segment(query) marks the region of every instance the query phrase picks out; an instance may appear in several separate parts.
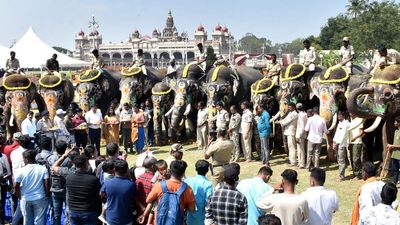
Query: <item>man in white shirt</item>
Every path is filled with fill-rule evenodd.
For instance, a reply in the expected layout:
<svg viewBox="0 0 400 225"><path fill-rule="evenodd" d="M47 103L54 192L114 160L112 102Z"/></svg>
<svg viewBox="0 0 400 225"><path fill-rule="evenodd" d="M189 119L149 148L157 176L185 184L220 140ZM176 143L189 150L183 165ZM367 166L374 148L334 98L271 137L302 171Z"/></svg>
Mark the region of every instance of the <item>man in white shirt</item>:
<svg viewBox="0 0 400 225"><path fill-rule="evenodd" d="M304 49L300 51L299 57L299 61L300 63L305 65L309 71L314 71L315 69L316 52L314 47L311 46L311 42L309 40L305 40L303 41L304 47Z"/></svg>
<svg viewBox="0 0 400 225"><path fill-rule="evenodd" d="M340 49L341 65L345 67L347 70L350 75L352 72L352 62L355 54L354 49L352 45L350 45L349 39L348 37L344 37L343 40L343 45Z"/></svg>
<svg viewBox="0 0 400 225"><path fill-rule="evenodd" d="M281 175L283 180L277 185L283 189L283 193L272 194L268 193L261 196L258 200L256 204L258 208L259 208L268 214L274 214L279 217L284 225L296 225L303 224L309 217L309 207L307 201L301 196L295 193L295 187L298 182L297 177L297 171L290 169L286 169Z"/></svg>
<svg viewBox="0 0 400 225"><path fill-rule="evenodd" d="M26 118L21 124L21 132L23 135L27 135L32 138L33 138L35 133L36 133L36 126L33 120L33 115L35 114L31 111L29 111Z"/></svg>
<svg viewBox="0 0 400 225"><path fill-rule="evenodd" d="M198 43L197 45L198 49L195 53L195 59L197 63L200 67L201 68L202 68L204 72L206 68L206 53L205 51L202 43Z"/></svg>
<svg viewBox="0 0 400 225"><path fill-rule="evenodd" d="M25 165L22 154L24 152L28 149L31 142L30 143L30 139L28 135L23 135L18 138L20 145L18 148L11 152L10 157L10 159L12 167L13 181L14 181L16 175L18 174L19 170L20 169L25 166Z"/></svg>
<svg viewBox="0 0 400 225"><path fill-rule="evenodd" d="M197 125L197 142L198 150L207 150L208 142L207 135L207 123L208 113L206 108L205 107L205 103L201 101L201 102L198 103Z"/></svg>
<svg viewBox="0 0 400 225"><path fill-rule="evenodd" d="M243 111L239 133L241 134L241 139L242 147L246 161L247 162L251 162L252 158L251 157L252 153L251 144L252 137L253 115L251 111L249 109L249 101L245 101L241 103L241 108Z"/></svg>
<svg viewBox="0 0 400 225"><path fill-rule="evenodd" d="M355 180L359 180L362 178L361 175L361 167L362 169L361 160L361 156L363 149L362 137L364 136L363 127L363 119L355 117L353 114L350 114L351 120L350 125L348 129L348 142L352 157L352 169L354 177Z"/></svg>
<svg viewBox="0 0 400 225"><path fill-rule="evenodd" d="M56 139L60 139L60 138L64 140L68 143L69 143L69 137L70 135L66 127L64 122L64 118L66 113L67 112L62 109L57 109L56 111L56 115L54 118L54 125L56 129L55 135Z"/></svg>
<svg viewBox="0 0 400 225"><path fill-rule="evenodd" d="M177 65L176 67L176 62L174 58L172 58L169 63L170 63L170 64L167 69L167 74L170 74L176 71L178 67Z"/></svg>
<svg viewBox="0 0 400 225"><path fill-rule="evenodd" d="M366 225L400 225L400 213L396 211L396 210L392 208L392 204L396 199L398 190L395 184L391 182L384 184L382 189L381 196L382 202L375 206L371 208L364 218L360 222L359 224Z"/></svg>
<svg viewBox="0 0 400 225"><path fill-rule="evenodd" d="M310 187L304 192L300 195L307 200L309 209L309 218L305 224L306 225L331 225L333 213L334 213L339 209L338 202L338 197L335 191L326 189L324 185L326 178L326 174L325 170L318 168L312 168L310 176Z"/></svg>
<svg viewBox="0 0 400 225"><path fill-rule="evenodd" d="M338 158L339 170L339 174L338 181L340 181L344 179L345 174L346 160L347 156L348 138L348 130L350 126L350 122L345 118L345 114L342 110L336 113L338 113L338 118L339 122L333 139L333 147L336 152L337 150Z"/></svg>
<svg viewBox="0 0 400 225"><path fill-rule="evenodd" d="M305 131L309 132L308 133L308 137L307 138L308 142L307 149L307 163L306 168L310 170L311 168L311 164L313 161L314 167L319 167L319 160L321 148L322 139L324 134L327 133L327 129L325 121L319 114L319 108L314 106L313 111L313 116L309 118L305 127Z"/></svg>
<svg viewBox="0 0 400 225"><path fill-rule="evenodd" d="M307 114L304 110L302 103L297 103L296 106L298 112L298 116L296 128L296 146L298 158L298 164L299 168L305 168L305 149L307 134L304 129L308 119Z"/></svg>
<svg viewBox="0 0 400 225"><path fill-rule="evenodd" d="M229 113L223 108L223 104L222 102L218 102L216 105L217 113L212 120L216 122L216 126L217 130L222 129L223 129L227 130L229 122Z"/></svg>
<svg viewBox="0 0 400 225"><path fill-rule="evenodd" d="M122 136L122 140L124 148L124 149L127 153L128 151L133 152L133 147L131 139L132 124L131 123L132 119L132 115L133 113L129 103L124 103L122 108L118 110L117 109L117 114L119 114Z"/></svg>
<svg viewBox="0 0 400 225"><path fill-rule="evenodd" d="M103 119L101 111L99 110L98 109L96 105L92 105L91 110L90 110L85 114L85 118L87 122L89 130L89 137L91 142L96 148L98 154L100 153L100 149L101 129L101 125L103 121Z"/></svg>
<svg viewBox="0 0 400 225"><path fill-rule="evenodd" d="M400 64L400 53L397 51L393 49L388 49L383 45L382 45L378 47L378 54L380 55L374 56L374 57L370 70L371 70L370 74L374 74L375 70L379 68L383 69L386 66L396 64Z"/></svg>
<svg viewBox="0 0 400 225"><path fill-rule="evenodd" d="M288 102L288 114L281 120L277 122L280 123L284 130L283 133L286 137L287 144L289 152L289 161L292 166L296 166L296 137L295 139L296 132L296 128L298 115L296 111L296 107L294 103L290 102L289 104Z"/></svg>

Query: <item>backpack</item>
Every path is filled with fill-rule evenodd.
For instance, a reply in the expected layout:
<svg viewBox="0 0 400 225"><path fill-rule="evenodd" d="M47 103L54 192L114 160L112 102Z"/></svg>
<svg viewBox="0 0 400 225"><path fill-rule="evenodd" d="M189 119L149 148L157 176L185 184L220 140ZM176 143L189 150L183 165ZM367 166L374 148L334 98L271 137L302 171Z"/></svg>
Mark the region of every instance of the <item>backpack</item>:
<svg viewBox="0 0 400 225"><path fill-rule="evenodd" d="M156 219L157 225L182 225L183 223L184 215L181 209L180 204L180 198L188 185L183 181L177 192L171 192L167 189L166 180L161 181L161 185L163 193L157 208L157 215Z"/></svg>

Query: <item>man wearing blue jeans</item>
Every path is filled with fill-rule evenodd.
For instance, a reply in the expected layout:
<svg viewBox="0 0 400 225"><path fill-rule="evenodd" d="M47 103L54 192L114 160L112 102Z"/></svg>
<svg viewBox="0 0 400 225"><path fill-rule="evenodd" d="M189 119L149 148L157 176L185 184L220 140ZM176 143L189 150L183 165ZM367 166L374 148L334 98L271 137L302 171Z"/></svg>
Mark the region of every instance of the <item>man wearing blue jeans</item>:
<svg viewBox="0 0 400 225"><path fill-rule="evenodd" d="M16 182L14 187L16 196L20 199L20 205L22 214L24 218L23 224L26 225L36 224L37 225L46 225L46 214L48 205L49 189L49 175L47 170L44 166L36 164L35 160L36 154L34 150L28 150L23 153L23 158L25 166L20 169L18 174L15 179Z"/></svg>
<svg viewBox="0 0 400 225"><path fill-rule="evenodd" d="M99 194L101 186L99 179L95 176L88 173L88 160L86 156L82 155L74 156L73 162L76 169L75 173L70 174L66 178L67 204L68 204L70 224L73 225L97 225L97 218L100 214L101 207L101 203Z"/></svg>
<svg viewBox="0 0 400 225"><path fill-rule="evenodd" d="M271 132L270 120L270 116L268 112L266 110L264 105L258 105L256 111L257 115L259 116L259 120L258 121L257 126L259 133L261 145L261 159L263 164L267 166L269 166L269 158L270 154L269 145L269 136Z"/></svg>

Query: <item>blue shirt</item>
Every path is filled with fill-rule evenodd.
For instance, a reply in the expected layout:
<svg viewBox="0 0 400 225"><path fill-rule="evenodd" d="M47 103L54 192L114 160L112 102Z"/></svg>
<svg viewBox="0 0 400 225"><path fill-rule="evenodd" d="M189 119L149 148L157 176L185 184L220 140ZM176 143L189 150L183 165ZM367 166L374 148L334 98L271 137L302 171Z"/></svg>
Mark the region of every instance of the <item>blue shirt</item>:
<svg viewBox="0 0 400 225"><path fill-rule="evenodd" d="M268 112L264 110L261 115L257 124L257 127L259 132L259 136L262 138L267 137L271 132L270 120L270 116Z"/></svg>
<svg viewBox="0 0 400 225"><path fill-rule="evenodd" d="M255 178L243 180L237 185L237 190L242 193L246 197L248 206L248 225L258 225L258 218L262 215L264 214L261 210L257 208L256 203L259 198L266 193L268 193L272 194L274 190L271 186L267 184L259 177L255 177Z"/></svg>
<svg viewBox="0 0 400 225"><path fill-rule="evenodd" d="M101 189L101 192L106 194L107 198L106 220L109 225L122 225L131 223L132 210L132 206L136 189L135 184L126 177L115 176L114 178L105 181Z"/></svg>
<svg viewBox="0 0 400 225"><path fill-rule="evenodd" d="M190 178L186 179L185 182L192 188L195 198L195 203L196 207L194 212L188 212L187 215L187 224L194 225L204 225L205 217L205 208L206 202L209 197L212 193L213 192L213 188L212 184L206 177L201 175L197 175L197 176Z"/></svg>
<svg viewBox="0 0 400 225"><path fill-rule="evenodd" d="M32 201L41 199L46 197L44 187L44 180L49 178L48 172L45 166L40 165L36 164L28 164L16 171L16 176L15 181L21 185L21 198L27 201Z"/></svg>

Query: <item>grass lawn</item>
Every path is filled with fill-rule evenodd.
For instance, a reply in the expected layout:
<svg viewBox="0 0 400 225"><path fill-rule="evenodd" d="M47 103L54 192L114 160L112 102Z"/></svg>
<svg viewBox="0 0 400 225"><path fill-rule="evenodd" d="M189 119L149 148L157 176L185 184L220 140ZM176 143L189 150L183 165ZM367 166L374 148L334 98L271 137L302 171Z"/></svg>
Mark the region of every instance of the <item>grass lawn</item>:
<svg viewBox="0 0 400 225"><path fill-rule="evenodd" d="M334 214L333 220L333 224L338 225L342 225L349 224L351 216L355 194L358 188L362 183L362 181L354 181L350 179L351 176L346 180L341 182L337 182L336 179L338 175L338 165L335 163L325 163L324 156L321 160L321 167L327 170L327 179L325 185L327 188L335 190L339 198L339 211ZM296 169L299 175L299 183L296 190L297 193L301 193L309 187L309 172L304 169L299 169L296 167L288 167L286 155L282 154L283 155L276 155L272 156L271 167L273 170L273 175L270 181L271 184L274 184L281 179L280 174L287 168L291 168ZM183 158L188 164L188 168L185 175L190 177L196 174L194 165L197 160L204 158L202 151L197 151L195 145L184 145L185 152ZM252 162L250 163L240 162L241 170L240 179L244 179L253 177L257 174L258 170L261 166L261 162ZM164 159L168 157L170 146L164 146L162 147L150 147L157 159ZM127 159L130 166L134 165L137 158L137 155L129 154ZM346 170L346 175L350 175L352 174L349 165ZM106 154L104 148L102 150L102 154Z"/></svg>

